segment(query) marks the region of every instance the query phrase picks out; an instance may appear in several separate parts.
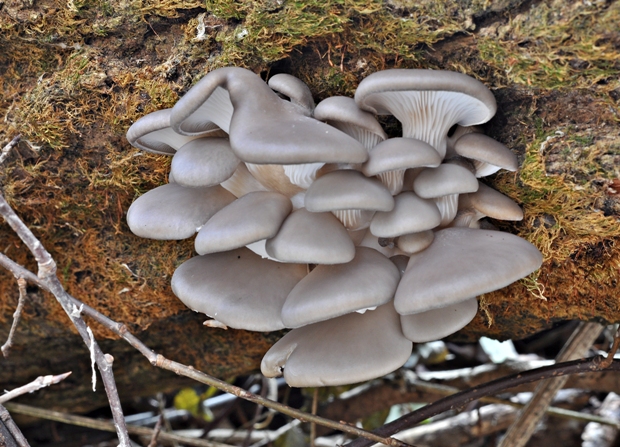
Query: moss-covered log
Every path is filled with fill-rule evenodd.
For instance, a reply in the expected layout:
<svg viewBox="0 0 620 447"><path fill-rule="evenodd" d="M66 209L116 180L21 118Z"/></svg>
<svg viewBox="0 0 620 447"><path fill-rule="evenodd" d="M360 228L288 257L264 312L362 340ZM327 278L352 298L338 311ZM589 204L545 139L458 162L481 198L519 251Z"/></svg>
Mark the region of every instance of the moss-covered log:
<svg viewBox="0 0 620 447"><path fill-rule="evenodd" d="M188 0L0 0L0 145L4 145L17 133L24 135L18 149L2 167L0 181L6 197L56 258L62 282L71 294L128 326L161 353L223 377L251 371L276 336L203 328L198 317L185 309L171 293L168 280L176 267L192 255L192 242L153 242L132 236L125 223L125 213L136 196L166 181L169 158L144 154L130 147L123 136L132 121L145 114L171 105L208 70L227 65L244 66L264 76L287 71L308 83L317 101L331 95L352 95L360 79L375 71L392 67L446 69L467 73L486 83L496 94L499 112L484 130L519 156L520 172L493 176L488 182L524 206L524 222L499 226L536 244L546 257L541 271L503 290L482 297L480 315L456 337L472 340L481 335L519 339L567 318L619 322L618 280L620 275L620 55L620 2L542 1L503 0L499 1L315 0L192 1ZM30 299L10 358L0 360L0 388L11 388L40 375L74 370L71 381L36 395L50 403L86 409L103 401L91 400L89 358L53 298L30 289ZM116 357L115 366L123 397L173 386L168 375L152 369L142 357L95 325L95 334L104 340L104 349ZM0 340L8 331L18 294L14 278L0 271ZM0 224L0 251L31 268L35 265L11 230ZM383 121L391 135L399 133L396 121Z"/></svg>

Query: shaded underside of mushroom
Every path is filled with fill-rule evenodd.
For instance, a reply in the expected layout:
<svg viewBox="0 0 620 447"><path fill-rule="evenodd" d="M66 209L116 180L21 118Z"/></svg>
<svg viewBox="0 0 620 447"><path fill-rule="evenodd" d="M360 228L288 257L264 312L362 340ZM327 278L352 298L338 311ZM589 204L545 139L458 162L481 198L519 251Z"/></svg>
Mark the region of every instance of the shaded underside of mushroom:
<svg viewBox="0 0 620 447"><path fill-rule="evenodd" d="M295 387L333 386L365 381L381 376L393 371L403 365L411 354L412 344L402 333L398 314L394 310L392 303L388 303L372 311L368 311L363 314L353 313L292 330L274 345L265 355L261 364L261 370L266 377L274 377L283 375L288 384Z"/></svg>
<svg viewBox="0 0 620 447"><path fill-rule="evenodd" d="M178 240L187 238L193 235L218 211L235 200L234 196L219 185L205 188L187 188L175 183L160 186L146 193L133 202L127 213L127 221L131 230L135 235L145 238L164 240Z"/></svg>
<svg viewBox="0 0 620 447"><path fill-rule="evenodd" d="M414 314L400 316L403 333L408 339L416 343L423 343L443 338L458 331L467 325L476 315L478 308L478 303L476 298L470 298L452 305Z"/></svg>
<svg viewBox="0 0 620 447"><path fill-rule="evenodd" d="M542 256L535 246L514 235L497 231L463 228L446 228L435 233L435 238L428 248L411 256L408 266L395 294L395 306L399 314L404 315L426 311L455 304L466 299L496 290L528 275L540 267L542 263Z"/></svg>
<svg viewBox="0 0 620 447"><path fill-rule="evenodd" d="M292 289L307 273L307 266L300 264L284 264L264 259L244 247L236 250L194 257L184 263L175 271L171 281L173 293L192 310L204 313L232 328L259 331L271 331L285 328L281 320L281 310L286 298Z"/></svg>
<svg viewBox="0 0 620 447"><path fill-rule="evenodd" d="M292 204L288 198L276 192L252 192L233 202L219 211L208 220L198 233L195 242L195 248L198 254L204 254L235 249L261 240L274 237L280 228L284 220L292 210Z"/></svg>
<svg viewBox="0 0 620 447"><path fill-rule="evenodd" d="M355 100L360 108L379 115L392 114L402 123L404 137L420 139L434 147L443 159L446 152L446 140L449 129L455 124L469 126L486 122L493 116L496 110L496 103L493 95L484 84L464 74L440 70L419 70L393 69L374 73L363 80L356 89Z"/></svg>
<svg viewBox="0 0 620 447"><path fill-rule="evenodd" d="M362 247L357 247L354 259L348 263L330 266L320 265L296 285L289 295L282 310L282 320L287 327L294 328L336 317L359 310L382 305L391 300L398 284L400 277L398 270L392 262L380 253L370 248Z"/></svg>

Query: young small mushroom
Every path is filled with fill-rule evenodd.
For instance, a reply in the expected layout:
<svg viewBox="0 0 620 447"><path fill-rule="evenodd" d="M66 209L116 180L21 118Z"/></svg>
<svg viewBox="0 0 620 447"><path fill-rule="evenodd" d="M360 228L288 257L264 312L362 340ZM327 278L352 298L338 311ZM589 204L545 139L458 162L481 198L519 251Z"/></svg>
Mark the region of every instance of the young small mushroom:
<svg viewBox="0 0 620 447"><path fill-rule="evenodd" d="M402 191L405 173L406 169L422 167L438 167L442 161L438 153L433 147L422 141L408 138L391 138L376 145L370 153L368 161L362 165L361 171L368 177L377 175L385 186L389 189L392 195L396 195Z"/></svg>
<svg viewBox="0 0 620 447"><path fill-rule="evenodd" d="M363 314L354 312L338 317L292 330L276 343L265 355L261 363L261 371L267 377L275 377L283 375L289 386L300 387L335 386L365 381L385 375L402 366L411 354L412 342L405 338L401 330L399 317L391 302Z"/></svg>
<svg viewBox="0 0 620 447"><path fill-rule="evenodd" d="M401 251L410 255L421 251L427 248L431 244L434 239L434 232L430 230L402 235L398 238L397 242L397 246Z"/></svg>
<svg viewBox="0 0 620 447"><path fill-rule="evenodd" d="M264 259L244 247L231 251L194 257L183 263L175 272L171 281L173 293L186 305L193 310L204 313L231 328L268 332L285 328L281 320L281 310L286 298L292 289L307 273L307 266L299 264L284 264Z"/></svg>
<svg viewBox="0 0 620 447"><path fill-rule="evenodd" d="M127 212L127 222L132 232L139 237L162 240L177 240L189 238L193 235L218 211L234 201L235 197L219 185L205 188L187 188L175 183L170 183L156 188L144 194L134 201Z"/></svg>
<svg viewBox="0 0 620 447"><path fill-rule="evenodd" d="M325 99L318 104L314 111L314 118L335 127L359 141L369 152L379 143L387 139L387 136L379 123L372 114L359 109L354 99L342 96L333 96Z"/></svg>
<svg viewBox="0 0 620 447"><path fill-rule="evenodd" d="M301 113L307 116L312 116L315 105L311 92L308 86L298 78L290 74L280 73L269 78L268 82L268 86L273 90L289 99L291 103L299 107Z"/></svg>
<svg viewBox="0 0 620 447"><path fill-rule="evenodd" d="M355 94L355 100L360 108L378 115L393 114L402 124L404 137L422 140L434 147L442 159L446 153L446 140L449 129L455 124L469 126L486 122L496 113L496 101L489 89L480 82L464 74L440 70L422 70L392 69L374 73L360 82Z"/></svg>
<svg viewBox="0 0 620 447"><path fill-rule="evenodd" d="M395 197L395 204L394 209L388 212L377 212L373 218L370 227L370 232L377 237L386 238L393 238L411 233L417 233L432 229L438 226L441 222L441 216L440 212L435 204L432 200L422 199L412 192L403 192Z"/></svg>
<svg viewBox="0 0 620 447"><path fill-rule="evenodd" d="M357 247L354 259L348 263L333 265L318 265L292 289L282 309L282 320L286 327L295 328L336 317L363 309L374 307L385 304L392 299L400 278L397 267L388 259L380 253L370 248L362 247Z"/></svg>
<svg viewBox="0 0 620 447"><path fill-rule="evenodd" d="M399 314L405 315L423 312L442 307L450 306L470 298L502 288L538 269L542 263L542 255L535 246L523 239L511 234L496 231L464 228L447 228L436 232L432 244L424 250L411 256L407 269L397 289L395 296L395 307Z"/></svg>
<svg viewBox="0 0 620 447"><path fill-rule="evenodd" d="M426 199L434 199L435 202L441 214L441 226L446 226L450 224L455 217L458 209L458 198L460 194L475 192L478 188L478 182L475 176L467 169L461 166L454 164L444 163L436 168L426 168L419 173L413 181L413 190L419 196Z"/></svg>
<svg viewBox="0 0 620 447"><path fill-rule="evenodd" d="M324 212L329 211L335 214L348 230L356 230L367 228L375 211L391 211L394 207L394 199L388 190L378 180L365 177L362 173L352 170L340 170L327 173L315 181L305 193L305 206L308 211L315 212Z"/></svg>
<svg viewBox="0 0 620 447"><path fill-rule="evenodd" d="M469 133L459 138L455 144L454 149L455 153L461 156L472 160L476 171L475 175L479 178L490 175L502 169L514 172L518 167L517 157L505 146L492 138L480 133Z"/></svg>
<svg viewBox="0 0 620 447"><path fill-rule="evenodd" d="M495 219L509 221L519 221L523 219L523 212L519 205L511 199L492 188L480 182L479 183L479 189L474 193L459 195L458 213L450 226L477 228L479 227L479 220L485 217L489 217Z"/></svg>
<svg viewBox="0 0 620 447"><path fill-rule="evenodd" d="M291 213L292 205L288 198L276 192L252 192L233 202L219 211L208 220L198 233L195 242L196 252L201 255L211 253L230 250L248 245L261 240L274 237L280 228L284 219Z"/></svg>

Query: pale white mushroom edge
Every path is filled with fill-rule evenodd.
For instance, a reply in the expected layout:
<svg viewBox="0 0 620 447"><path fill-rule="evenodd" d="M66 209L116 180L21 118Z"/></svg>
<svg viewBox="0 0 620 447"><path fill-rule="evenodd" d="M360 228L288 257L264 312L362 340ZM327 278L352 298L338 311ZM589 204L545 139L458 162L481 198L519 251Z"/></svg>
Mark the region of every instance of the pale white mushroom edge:
<svg viewBox="0 0 620 447"><path fill-rule="evenodd" d="M142 117L127 132L128 141L139 149L172 156L170 182L141 195L130 207L127 218L130 229L138 236L167 241L195 237L196 256L182 264L172 276L172 290L189 308L212 317L210 325L257 331L292 329L265 354L260 368L267 377L283 375L289 385L299 387L350 384L385 375L402 366L410 355L413 344L442 338L466 326L477 314L477 296L499 289L539 269L543 257L532 244L514 235L479 227L481 217L520 221L524 214L515 202L477 180L500 169L517 170L516 156L500 143L482 134L475 126L489 120L497 110L494 96L481 82L463 74L445 71L393 69L375 73L361 81L354 98L330 97L315 106L308 86L289 74L274 75L267 83L249 70L233 67L211 71L186 93L172 109L161 110ZM390 114L402 123L403 137L389 139L374 116Z"/></svg>

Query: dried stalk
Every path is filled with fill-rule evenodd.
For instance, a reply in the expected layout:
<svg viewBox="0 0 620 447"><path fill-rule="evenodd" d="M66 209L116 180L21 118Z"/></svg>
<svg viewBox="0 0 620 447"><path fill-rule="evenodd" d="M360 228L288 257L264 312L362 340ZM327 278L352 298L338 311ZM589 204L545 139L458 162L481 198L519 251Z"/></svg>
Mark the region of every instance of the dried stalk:
<svg viewBox="0 0 620 447"><path fill-rule="evenodd" d="M4 406L0 405L0 419L4 425L9 431L18 447L31 447L18 427L14 422L11 417L8 411Z"/></svg>

